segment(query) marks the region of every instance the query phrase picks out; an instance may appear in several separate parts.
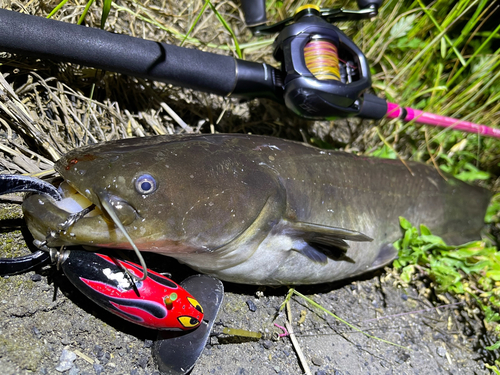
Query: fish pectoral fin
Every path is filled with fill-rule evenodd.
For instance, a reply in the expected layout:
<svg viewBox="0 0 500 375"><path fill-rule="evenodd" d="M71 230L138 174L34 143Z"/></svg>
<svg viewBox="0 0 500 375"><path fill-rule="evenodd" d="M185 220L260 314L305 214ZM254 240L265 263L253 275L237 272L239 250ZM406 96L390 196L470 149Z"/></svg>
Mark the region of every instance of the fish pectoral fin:
<svg viewBox="0 0 500 375"><path fill-rule="evenodd" d="M348 229L304 222L298 222L288 221L287 225L290 231L297 234L302 233L301 237L308 241L312 241L325 244L325 245L332 244L336 246L349 246L342 240L353 241L372 241L373 239L366 235L360 232Z"/></svg>
<svg viewBox="0 0 500 375"><path fill-rule="evenodd" d="M345 240L350 241L372 241L372 239L364 234L359 232L343 228L333 227L303 222L289 222L286 230L287 234L303 241L295 242L294 249L311 260L322 264L326 264L329 258L336 261L346 261L351 263L354 261L346 255L349 246Z"/></svg>

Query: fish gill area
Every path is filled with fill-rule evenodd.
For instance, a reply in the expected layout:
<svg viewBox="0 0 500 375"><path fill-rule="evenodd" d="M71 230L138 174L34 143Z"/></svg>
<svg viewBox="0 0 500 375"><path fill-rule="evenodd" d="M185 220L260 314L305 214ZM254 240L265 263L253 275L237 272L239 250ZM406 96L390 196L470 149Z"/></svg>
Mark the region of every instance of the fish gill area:
<svg viewBox="0 0 500 375"><path fill-rule="evenodd" d="M375 273L340 283L296 288L314 301L370 335L390 342L383 342L354 330L297 296L291 298L288 308L281 310L288 288L257 287L225 283L225 296L209 341L191 374L301 374L306 370L299 357L303 356L311 374L319 375L390 374L490 374L485 364L494 362L497 352L484 349L496 340L485 326L483 315L474 304L446 293L437 293L427 276L417 273L408 285L391 266ZM8 173L34 174L49 179L54 177L53 164L64 152L88 144L121 138L182 133L238 132L277 136L298 141L311 140L317 145L332 145L348 152L360 153L384 145L369 121L356 119L308 122L295 116L278 104L265 100L243 102L113 73L107 73L69 63L59 63L0 52L0 164ZM72 286L56 267L46 267L36 272L0 278L0 371L5 374L132 374L160 374L150 351L157 333L124 321L98 307ZM186 31L203 4L202 0L181 2L118 3L111 7L108 24L112 31L180 45L179 30ZM13 257L29 253L22 230L21 195L8 197L0 206L1 240L0 257ZM213 47L231 45L231 37L214 15L206 13L188 47L226 54L231 52ZM155 254L146 254L144 259L157 272L169 272L177 283L195 272L175 261ZM218 10L228 17L233 32L242 40L251 40L251 34L245 26L238 6L232 2L215 2ZM46 17L55 3L0 0L0 7ZM244 53L247 60L272 63L272 47L270 42L263 47L250 48ZM65 6L56 17L75 24L86 4L79 0ZM100 27L100 8L93 5L86 19L86 25ZM227 335L224 327L262 334L261 338ZM289 331L282 330L289 319L297 343L292 342ZM401 146L398 150L404 157L411 156L411 147Z"/></svg>

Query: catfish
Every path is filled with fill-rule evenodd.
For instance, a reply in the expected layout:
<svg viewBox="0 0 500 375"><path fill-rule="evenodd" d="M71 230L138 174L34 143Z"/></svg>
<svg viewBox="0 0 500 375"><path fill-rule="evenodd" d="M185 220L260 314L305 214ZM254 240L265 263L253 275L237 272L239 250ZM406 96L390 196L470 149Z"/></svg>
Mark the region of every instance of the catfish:
<svg viewBox="0 0 500 375"><path fill-rule="evenodd" d="M431 166L420 163L374 158L320 149L303 143L266 136L235 134L199 134L127 139L89 146L71 151L56 163L55 168L64 180L59 189L64 199L58 201L46 195L33 194L24 200L23 209L30 231L36 239L49 247L80 245L102 248L139 249L172 257L200 272L228 281L247 284L284 285L324 283L349 278L386 265L398 255L392 243L401 236L398 217L403 216L415 225L424 224L450 244L459 244L479 238L490 196L487 190L439 173ZM88 209L76 219L69 220L84 209Z"/></svg>

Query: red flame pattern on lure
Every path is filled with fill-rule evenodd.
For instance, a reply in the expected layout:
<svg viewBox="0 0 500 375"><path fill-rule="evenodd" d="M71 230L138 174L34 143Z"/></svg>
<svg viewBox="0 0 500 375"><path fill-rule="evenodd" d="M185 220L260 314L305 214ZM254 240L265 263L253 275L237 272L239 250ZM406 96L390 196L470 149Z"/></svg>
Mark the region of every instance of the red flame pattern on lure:
<svg viewBox="0 0 500 375"><path fill-rule="evenodd" d="M102 254L77 250L71 250L62 264L63 271L73 284L89 298L105 309L129 321L149 328L165 330L188 330L196 328L201 322L203 318L203 310L200 304L187 291L171 280L162 275L148 269L148 277L142 281L135 281L122 270L126 269L137 277L142 277L142 269L139 265L126 261L118 260Z"/></svg>

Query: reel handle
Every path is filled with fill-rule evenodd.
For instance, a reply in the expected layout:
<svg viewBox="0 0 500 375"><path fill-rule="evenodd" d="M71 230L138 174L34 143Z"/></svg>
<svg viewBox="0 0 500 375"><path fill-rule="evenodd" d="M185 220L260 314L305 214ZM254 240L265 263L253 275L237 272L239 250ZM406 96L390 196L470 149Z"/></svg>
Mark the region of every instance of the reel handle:
<svg viewBox="0 0 500 375"><path fill-rule="evenodd" d="M373 8L377 10L379 9L383 2L383 0L357 0L357 4L359 8L360 9Z"/></svg>
<svg viewBox="0 0 500 375"><path fill-rule="evenodd" d="M250 28L260 25L265 24L267 20L265 2L265 0L241 0L241 4L243 11L246 25Z"/></svg>

